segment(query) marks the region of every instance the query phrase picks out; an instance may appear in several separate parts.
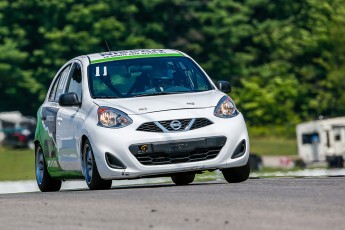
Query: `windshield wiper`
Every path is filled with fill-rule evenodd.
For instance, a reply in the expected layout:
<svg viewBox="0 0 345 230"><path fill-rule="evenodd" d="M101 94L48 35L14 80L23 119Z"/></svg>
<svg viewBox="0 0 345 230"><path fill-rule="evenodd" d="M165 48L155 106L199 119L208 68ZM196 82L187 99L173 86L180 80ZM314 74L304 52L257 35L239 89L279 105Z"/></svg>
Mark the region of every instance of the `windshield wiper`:
<svg viewBox="0 0 345 230"><path fill-rule="evenodd" d="M118 98L120 97L114 96L105 95L103 96L97 96L94 98L98 98L102 99L106 98L107 99Z"/></svg>
<svg viewBox="0 0 345 230"><path fill-rule="evenodd" d="M178 94L183 92L153 92L155 93L151 93L137 94L136 94L131 97L139 97L150 96L163 95L174 94Z"/></svg>

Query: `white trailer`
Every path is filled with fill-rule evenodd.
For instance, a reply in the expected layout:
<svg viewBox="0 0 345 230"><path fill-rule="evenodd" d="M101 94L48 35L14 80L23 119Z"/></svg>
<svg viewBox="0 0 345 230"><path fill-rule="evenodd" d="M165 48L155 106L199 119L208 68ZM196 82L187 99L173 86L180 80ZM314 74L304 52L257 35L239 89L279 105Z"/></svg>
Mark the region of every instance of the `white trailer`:
<svg viewBox="0 0 345 230"><path fill-rule="evenodd" d="M337 118L325 119L312 121L299 124L296 129L297 135L298 154L302 158L304 162L308 163L320 161L329 161L335 157L345 158L345 117L339 117Z"/></svg>

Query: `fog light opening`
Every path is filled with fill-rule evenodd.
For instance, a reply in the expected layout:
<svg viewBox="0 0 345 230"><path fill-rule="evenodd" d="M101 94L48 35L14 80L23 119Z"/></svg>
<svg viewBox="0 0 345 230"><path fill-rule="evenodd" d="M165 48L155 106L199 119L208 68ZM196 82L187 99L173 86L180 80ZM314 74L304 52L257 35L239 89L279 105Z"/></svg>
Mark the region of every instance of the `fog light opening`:
<svg viewBox="0 0 345 230"><path fill-rule="evenodd" d="M233 154L232 155L231 159L234 159L240 157L244 155L246 151L246 141L243 139L236 148Z"/></svg>
<svg viewBox="0 0 345 230"><path fill-rule="evenodd" d="M117 158L113 155L107 152L106 151L105 158L107 163L109 167L116 169L126 169L127 167Z"/></svg>

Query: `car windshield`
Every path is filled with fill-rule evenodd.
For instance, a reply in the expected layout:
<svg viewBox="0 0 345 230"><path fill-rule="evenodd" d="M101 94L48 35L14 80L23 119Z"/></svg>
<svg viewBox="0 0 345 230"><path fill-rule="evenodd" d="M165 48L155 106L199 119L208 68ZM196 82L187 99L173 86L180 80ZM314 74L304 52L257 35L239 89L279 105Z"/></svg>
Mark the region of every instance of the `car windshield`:
<svg viewBox="0 0 345 230"><path fill-rule="evenodd" d="M196 64L188 58L184 57L157 57L153 58L145 58L126 60L111 61L93 64L90 65L88 71L90 91L93 98L121 98L132 97L149 96L181 93L196 92L212 90L213 88L208 79Z"/></svg>

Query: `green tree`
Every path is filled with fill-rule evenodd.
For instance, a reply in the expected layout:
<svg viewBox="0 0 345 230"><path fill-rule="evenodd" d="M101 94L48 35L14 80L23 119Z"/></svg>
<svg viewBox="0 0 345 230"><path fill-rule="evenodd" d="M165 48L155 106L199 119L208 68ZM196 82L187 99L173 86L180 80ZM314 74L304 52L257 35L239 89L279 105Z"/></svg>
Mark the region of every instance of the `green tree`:
<svg viewBox="0 0 345 230"><path fill-rule="evenodd" d="M234 91L231 95L251 126L278 126L291 128L298 122L315 118L319 115L330 116L342 116L345 111L345 79L343 75L345 68L345 0L305 0L297 1L275 0L214 0L208 1L170 0L135 0L131 1L119 0L0 0L0 111L9 110L17 110L33 115L43 100L52 79L60 67L68 60L76 56L96 52L106 51L105 39L112 50L143 48L167 48L178 49L194 57L214 80L228 80L234 85Z"/></svg>

